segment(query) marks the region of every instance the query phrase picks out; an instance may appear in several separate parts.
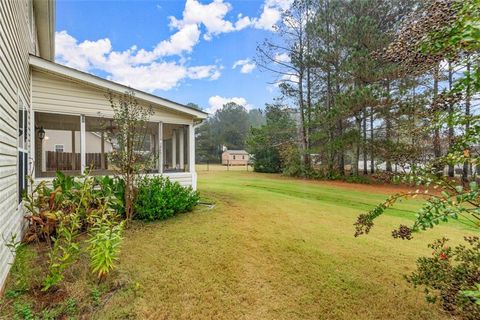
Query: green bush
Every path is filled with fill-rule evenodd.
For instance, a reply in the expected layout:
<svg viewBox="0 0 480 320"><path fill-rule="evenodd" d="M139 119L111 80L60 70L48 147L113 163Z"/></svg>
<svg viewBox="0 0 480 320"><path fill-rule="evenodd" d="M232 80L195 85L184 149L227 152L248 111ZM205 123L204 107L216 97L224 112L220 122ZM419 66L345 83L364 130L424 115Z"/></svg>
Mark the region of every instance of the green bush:
<svg viewBox="0 0 480 320"><path fill-rule="evenodd" d="M165 219L179 213L190 211L198 204L199 198L199 194L190 187L183 187L177 182L171 182L168 178L164 178L159 176L147 177L140 178L137 182L137 192L134 203L135 219L151 221Z"/></svg>
<svg viewBox="0 0 480 320"><path fill-rule="evenodd" d="M446 238L439 239L429 246L433 251L431 257L422 257L417 260L417 270L407 277L407 280L416 287L420 286L424 288L426 295L427 301L432 303L439 302L442 308L449 314L457 319L465 319L469 320L480 319L480 301L477 300L478 291L478 285L480 282L480 237L465 237L466 244L462 244L455 247L448 246Z"/></svg>

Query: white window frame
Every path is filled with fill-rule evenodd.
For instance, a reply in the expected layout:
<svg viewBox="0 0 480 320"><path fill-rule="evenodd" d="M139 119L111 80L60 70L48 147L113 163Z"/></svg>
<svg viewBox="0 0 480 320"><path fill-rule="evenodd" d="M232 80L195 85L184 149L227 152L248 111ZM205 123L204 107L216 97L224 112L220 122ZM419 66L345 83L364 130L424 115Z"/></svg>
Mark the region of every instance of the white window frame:
<svg viewBox="0 0 480 320"><path fill-rule="evenodd" d="M64 144L54 144L54 148L55 152L64 152ZM60 151L56 149L61 149L61 151Z"/></svg>
<svg viewBox="0 0 480 320"><path fill-rule="evenodd" d="M21 197L21 193L28 188L28 184L27 180L29 165L29 157L28 142L30 131L28 126L31 114L30 106L24 101L22 97L18 93L17 126L17 169L17 191L19 207L23 203L23 199ZM19 181L20 176L20 163L22 163L24 167L23 170L23 177L22 181ZM22 119L19 118L20 110L22 113ZM19 134L21 128L22 130L22 135ZM20 159L20 154L25 158Z"/></svg>

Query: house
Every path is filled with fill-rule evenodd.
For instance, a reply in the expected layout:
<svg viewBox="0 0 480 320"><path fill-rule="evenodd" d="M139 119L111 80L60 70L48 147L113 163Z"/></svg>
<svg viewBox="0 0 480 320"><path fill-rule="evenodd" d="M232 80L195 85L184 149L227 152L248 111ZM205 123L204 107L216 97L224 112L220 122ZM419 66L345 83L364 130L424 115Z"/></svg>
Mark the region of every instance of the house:
<svg viewBox="0 0 480 320"><path fill-rule="evenodd" d="M91 168L91 174L112 174L113 168L108 161L108 154L115 146L105 138L110 130L114 130L112 123L113 112L106 97L106 92L123 93L131 88L54 63L55 0L18 0L14 1L0 1L0 237L0 289L2 288L13 258L5 243L14 235L18 241L22 231L24 211L21 194L28 188L26 176L32 174L35 180L52 179L58 169L69 175L78 175L87 168ZM206 113L160 97L137 90L132 90L141 105L152 106L154 112L147 125L148 137L142 152L154 152L158 161L150 173L168 176L172 180L196 188L194 127L207 117Z"/></svg>
<svg viewBox="0 0 480 320"><path fill-rule="evenodd" d="M222 154L222 165L242 165L244 166L248 164L250 156L249 155L245 150L225 150Z"/></svg>

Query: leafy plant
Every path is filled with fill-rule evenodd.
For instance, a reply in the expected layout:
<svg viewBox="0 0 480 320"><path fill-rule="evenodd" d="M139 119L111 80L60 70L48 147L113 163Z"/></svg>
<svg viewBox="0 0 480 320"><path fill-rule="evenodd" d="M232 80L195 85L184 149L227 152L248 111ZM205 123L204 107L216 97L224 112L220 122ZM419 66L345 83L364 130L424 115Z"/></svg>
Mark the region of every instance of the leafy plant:
<svg viewBox="0 0 480 320"><path fill-rule="evenodd" d="M140 178L137 182L137 195L134 204L136 219L152 221L155 220L165 219L179 213L190 211L198 204L199 198L199 194L190 187L183 187L177 182L172 182L167 178L157 176L153 177L146 177Z"/></svg>
<svg viewBox="0 0 480 320"><path fill-rule="evenodd" d="M23 241L27 243L38 241L45 241L50 244L51 236L55 235L55 230L58 223L56 219L57 215L55 213L58 209L56 205L57 203L57 194L58 190L54 191L46 185L46 181L42 181L32 189L32 191L24 196L24 205L28 213L25 218L28 222L28 228L24 236ZM30 184L34 185L33 178L29 177Z"/></svg>
<svg viewBox="0 0 480 320"><path fill-rule="evenodd" d="M125 214L125 185L124 180L119 177L101 176L96 176L95 181L99 188L98 191L98 196L105 197L109 198L110 207L116 211L119 215L124 216Z"/></svg>
<svg viewBox="0 0 480 320"><path fill-rule="evenodd" d="M53 181L53 190L44 183L39 184L25 199L26 207L28 211L26 218L29 222L28 230L24 242L45 241L50 249L47 253L48 259L48 271L43 282L42 290L46 291L57 285L63 280L65 271L77 260L79 254L84 250L88 250L91 260L92 271L100 278L104 278L114 267L114 261L118 260L119 248L124 222L119 218L124 209L123 200L124 182L118 178L84 176L79 178L70 177L58 172L56 177ZM87 231L88 239L79 236ZM89 245L82 245L85 241Z"/></svg>
<svg viewBox="0 0 480 320"><path fill-rule="evenodd" d="M480 284L477 284L475 289L473 290L463 290L462 293L465 296L473 300L475 303L480 305Z"/></svg>
<svg viewBox="0 0 480 320"><path fill-rule="evenodd" d="M478 302L478 290L475 294L475 289L479 290L476 284L480 282L480 237L464 237L468 245L460 245L453 248L449 246L446 238L439 239L429 246L433 251L431 257L422 257L417 260L417 269L414 273L407 277L407 280L415 286L424 286L427 300L433 303L438 301L442 305L443 309L449 312L452 316L456 316L465 319L480 319L480 306Z"/></svg>
<svg viewBox="0 0 480 320"><path fill-rule="evenodd" d="M92 271L100 279L104 278L110 271L114 269L115 263L118 260L120 251L120 246L122 239L122 233L124 226L124 220L120 223L116 223L115 211L112 210L104 205L95 215L93 219L94 221L89 230L90 236L88 249L90 256Z"/></svg>
<svg viewBox="0 0 480 320"><path fill-rule="evenodd" d="M15 314L15 319L33 320L34 318L34 313L32 312L31 307L29 304L17 302L14 304Z"/></svg>
<svg viewBox="0 0 480 320"><path fill-rule="evenodd" d="M56 285L63 280L63 274L68 267L76 261L76 255L80 252L79 244L75 241L78 235L79 223L78 218L73 214L67 217L61 217L61 219L65 219L65 221L60 222L58 229L56 238L53 238L54 242L52 250L48 254L50 262L48 269L48 274L44 280L42 290L45 291Z"/></svg>
<svg viewBox="0 0 480 320"><path fill-rule="evenodd" d="M77 309L77 303L75 299L71 298L70 298L66 301L65 306L65 313L69 315L72 315L76 313Z"/></svg>
<svg viewBox="0 0 480 320"><path fill-rule="evenodd" d="M91 293L91 297L92 301L95 306L99 306L101 301L100 299L101 297L101 293L99 289L95 287L95 288L92 289Z"/></svg>

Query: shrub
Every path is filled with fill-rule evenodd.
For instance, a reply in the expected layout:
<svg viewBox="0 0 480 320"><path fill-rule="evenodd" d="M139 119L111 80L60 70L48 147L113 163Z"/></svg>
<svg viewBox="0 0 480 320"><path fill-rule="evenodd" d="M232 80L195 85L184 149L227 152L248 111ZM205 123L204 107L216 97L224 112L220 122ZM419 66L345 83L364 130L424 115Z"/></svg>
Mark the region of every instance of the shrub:
<svg viewBox="0 0 480 320"><path fill-rule="evenodd" d="M477 284L480 283L480 237L464 237L468 245L460 245L453 248L447 245L447 238L440 239L429 245L433 251L431 257L422 257L417 260L417 270L411 275L406 279L415 286L423 286L425 290L427 301L432 303L439 302L444 310L459 319L480 319L480 306L476 297L478 290Z"/></svg>
<svg viewBox="0 0 480 320"><path fill-rule="evenodd" d="M349 183L366 184L370 184L372 183L372 179L368 176L362 175L356 175L358 176L353 175L351 176L347 176L345 179L345 181Z"/></svg>
<svg viewBox="0 0 480 320"><path fill-rule="evenodd" d="M167 178L157 176L153 177L144 177L137 180L137 192L134 203L135 217L136 219L149 221L165 219L179 213L190 211L198 204L199 198L199 194L190 187L183 187L177 182L172 182Z"/></svg>

